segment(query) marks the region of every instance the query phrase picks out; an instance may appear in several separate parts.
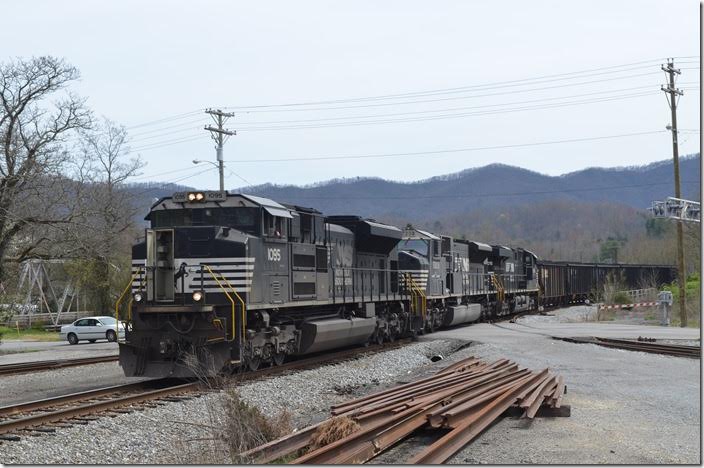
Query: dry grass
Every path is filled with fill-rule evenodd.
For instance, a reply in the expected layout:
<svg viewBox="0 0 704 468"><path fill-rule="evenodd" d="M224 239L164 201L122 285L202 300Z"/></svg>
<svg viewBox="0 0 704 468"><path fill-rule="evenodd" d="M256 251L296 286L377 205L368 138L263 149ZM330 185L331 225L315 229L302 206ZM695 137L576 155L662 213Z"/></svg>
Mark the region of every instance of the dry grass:
<svg viewBox="0 0 704 468"><path fill-rule="evenodd" d="M344 438L353 433L361 429L360 425L349 417L343 416L330 419L319 426L311 438L311 442L309 446L309 451L313 451L319 448Z"/></svg>
<svg viewBox="0 0 704 468"><path fill-rule="evenodd" d="M292 432L292 419L290 413L284 411L273 417L269 417L261 412L257 407L247 404L238 394L236 377L224 377L214 378L205 376L217 374L211 370L205 373L205 366L192 356L188 356L185 360L187 365L196 373L203 385L212 391L202 398L206 407L201 419L198 423L187 421L172 421L197 428L200 435L196 438L185 436L179 441L179 447L160 462L170 464L245 464L253 461L242 457L241 453Z"/></svg>
<svg viewBox="0 0 704 468"><path fill-rule="evenodd" d="M224 422L221 435L222 441L227 445L232 463L246 463L252 461L241 458L240 454L251 449L288 434L292 432L292 424L290 414L286 412L280 413L276 418L270 418L261 413L259 409L244 402L233 387L225 392L222 408L224 417Z"/></svg>

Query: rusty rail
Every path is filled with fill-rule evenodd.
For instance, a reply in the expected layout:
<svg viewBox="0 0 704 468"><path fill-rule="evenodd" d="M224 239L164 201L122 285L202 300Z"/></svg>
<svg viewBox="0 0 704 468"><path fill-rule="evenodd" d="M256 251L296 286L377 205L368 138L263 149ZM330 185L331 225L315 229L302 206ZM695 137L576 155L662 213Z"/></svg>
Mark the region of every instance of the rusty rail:
<svg viewBox="0 0 704 468"><path fill-rule="evenodd" d="M677 345L673 344L657 343L657 341L643 341L595 337L552 337L555 339L580 344L593 344L605 347L650 353L691 358L701 358L701 347L697 346Z"/></svg>
<svg viewBox="0 0 704 468"><path fill-rule="evenodd" d="M566 388L562 378L551 374L548 369L537 372L522 368L505 358L489 363L471 357L447 367L434 375L336 405L331 408L332 418L347 417L356 422L361 428L348 436L300 456L290 463L297 464L347 464L366 463L422 427L449 430L446 435L406 462L409 463L442 463L459 451L497 418L509 411L519 411L525 418L533 418L546 408L550 410L551 416L569 416L570 407L561 405ZM328 420L241 454L256 463L267 463L297 452L306 447Z"/></svg>

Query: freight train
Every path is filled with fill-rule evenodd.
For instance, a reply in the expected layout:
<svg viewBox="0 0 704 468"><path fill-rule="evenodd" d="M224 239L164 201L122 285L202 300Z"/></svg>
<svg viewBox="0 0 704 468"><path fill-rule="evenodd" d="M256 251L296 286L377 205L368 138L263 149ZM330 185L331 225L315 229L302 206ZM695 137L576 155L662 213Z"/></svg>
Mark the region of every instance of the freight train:
<svg viewBox="0 0 704 468"><path fill-rule="evenodd" d="M132 248L132 279L117 307L120 320L126 321L126 339L120 343L120 364L127 376L189 376L196 372L232 372L244 369L254 370L263 365L279 365L293 357L348 346L389 341L475 321L489 320L546 306L586 301L601 285L609 272L624 273L631 286L646 273L661 283L673 280L671 266L573 264L543 261L528 250L461 239L407 227L403 229L359 216L326 216L317 210L250 195L215 191L178 192L155 202L145 219L150 222L143 239Z"/></svg>

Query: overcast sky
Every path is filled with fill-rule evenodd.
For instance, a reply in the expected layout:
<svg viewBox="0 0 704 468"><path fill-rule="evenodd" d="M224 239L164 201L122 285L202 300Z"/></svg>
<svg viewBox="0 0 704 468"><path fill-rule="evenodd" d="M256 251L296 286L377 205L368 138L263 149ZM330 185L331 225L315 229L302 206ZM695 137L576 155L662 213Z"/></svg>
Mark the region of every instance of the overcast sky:
<svg viewBox="0 0 704 468"><path fill-rule="evenodd" d="M644 164L671 157L671 138L663 129L669 122L669 109L660 87L665 77L659 66L665 57L674 57L683 71L677 83L685 92L679 103L679 127L685 130L699 129L699 3L693 0L571 1L246 1L95 1L16 0L3 2L0 49L4 58L49 54L63 57L80 69L83 79L73 88L88 99L89 107L129 128L132 148L148 163L140 180L176 181L201 188L217 188L217 172L192 165L192 159L216 160L212 142L202 128L209 118L198 109L220 107L237 113L226 126L239 133L225 144L229 188L251 183L307 184L338 177L371 176L410 181L498 162L555 175L590 167ZM262 162L273 159L385 155L402 153L406 156L308 161ZM680 153L698 152L699 134L683 131ZM664 132L616 138L533 146L527 144L660 131Z"/></svg>

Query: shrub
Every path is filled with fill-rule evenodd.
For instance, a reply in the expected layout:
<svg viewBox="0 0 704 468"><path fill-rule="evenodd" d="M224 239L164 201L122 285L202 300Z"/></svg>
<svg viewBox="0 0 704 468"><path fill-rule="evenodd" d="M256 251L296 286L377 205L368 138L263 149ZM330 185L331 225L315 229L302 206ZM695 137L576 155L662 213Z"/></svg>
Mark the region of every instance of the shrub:
<svg viewBox="0 0 704 468"><path fill-rule="evenodd" d="M244 459L239 454L288 434L292 432L292 426L290 414L286 412L281 413L275 418L268 418L256 407L248 404L242 400L235 389L229 389L224 392L223 401L223 407L224 421L221 436L228 448L232 462L237 464L251 461Z"/></svg>

